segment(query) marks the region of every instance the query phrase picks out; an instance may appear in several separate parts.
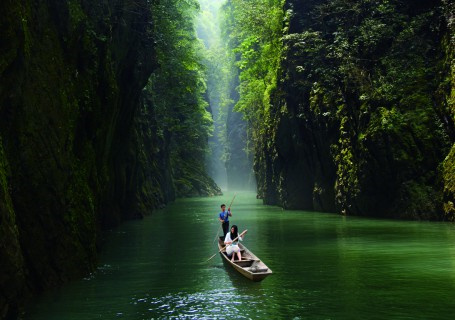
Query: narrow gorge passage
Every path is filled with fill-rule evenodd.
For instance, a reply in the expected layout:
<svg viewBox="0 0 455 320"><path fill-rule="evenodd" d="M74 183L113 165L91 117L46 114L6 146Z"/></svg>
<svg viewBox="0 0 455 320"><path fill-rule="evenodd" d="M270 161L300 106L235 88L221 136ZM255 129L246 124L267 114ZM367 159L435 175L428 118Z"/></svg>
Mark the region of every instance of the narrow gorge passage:
<svg viewBox="0 0 455 320"><path fill-rule="evenodd" d="M451 0L70 0L4 0L0 2L0 162L0 320L79 317L84 318L303 318L307 319L402 318L442 319L453 313L453 226L455 215L455 2ZM263 283L254 284L240 280L216 258L212 265L201 266L199 262L214 254L219 206L232 200L234 191L238 193L232 221L249 230L245 245L274 271Z"/></svg>

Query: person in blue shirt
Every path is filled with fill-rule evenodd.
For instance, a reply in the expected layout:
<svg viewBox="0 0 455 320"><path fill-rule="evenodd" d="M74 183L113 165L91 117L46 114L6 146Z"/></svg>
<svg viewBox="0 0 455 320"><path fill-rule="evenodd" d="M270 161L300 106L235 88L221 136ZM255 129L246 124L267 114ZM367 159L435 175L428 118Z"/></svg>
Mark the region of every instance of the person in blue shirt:
<svg viewBox="0 0 455 320"><path fill-rule="evenodd" d="M226 212L226 205L224 204L221 205L221 210L222 210L219 214L219 220L222 224L223 231L224 235L223 239L225 238L227 233L229 233L229 216L233 216L232 215L230 208L230 206Z"/></svg>

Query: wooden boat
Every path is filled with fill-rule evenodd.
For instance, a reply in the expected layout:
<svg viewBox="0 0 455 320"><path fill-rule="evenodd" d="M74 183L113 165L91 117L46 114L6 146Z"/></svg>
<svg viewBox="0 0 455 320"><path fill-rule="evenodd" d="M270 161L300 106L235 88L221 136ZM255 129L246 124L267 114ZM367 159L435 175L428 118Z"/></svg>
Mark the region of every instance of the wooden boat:
<svg viewBox="0 0 455 320"><path fill-rule="evenodd" d="M239 246L241 250L241 254L242 260L240 261L236 260L232 263L230 257L227 256L226 251L224 247L224 242L221 237L218 242L220 253L227 263L231 265L238 272L249 279L257 282L261 281L269 275L272 274L272 270L254 255L251 251L246 248L243 244L239 243Z"/></svg>

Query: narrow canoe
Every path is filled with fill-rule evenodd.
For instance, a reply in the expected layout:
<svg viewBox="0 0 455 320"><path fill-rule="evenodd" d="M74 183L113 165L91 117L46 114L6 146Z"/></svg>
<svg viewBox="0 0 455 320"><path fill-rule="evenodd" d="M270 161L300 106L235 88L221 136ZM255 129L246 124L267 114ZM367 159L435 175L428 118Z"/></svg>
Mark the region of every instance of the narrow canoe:
<svg viewBox="0 0 455 320"><path fill-rule="evenodd" d="M241 243L238 244L241 250L241 254L242 260L240 261L236 260L232 263L230 258L228 257L224 248L224 241L220 238L218 242L220 253L227 263L231 265L238 272L249 279L257 282L261 281L269 275L272 274L272 270L265 264L255 255Z"/></svg>

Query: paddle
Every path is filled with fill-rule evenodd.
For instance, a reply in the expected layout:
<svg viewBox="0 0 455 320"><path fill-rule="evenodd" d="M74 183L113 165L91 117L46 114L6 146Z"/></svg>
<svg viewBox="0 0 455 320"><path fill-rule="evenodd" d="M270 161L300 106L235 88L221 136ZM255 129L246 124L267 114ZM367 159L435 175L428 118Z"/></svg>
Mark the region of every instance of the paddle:
<svg viewBox="0 0 455 320"><path fill-rule="evenodd" d="M210 257L210 258L205 261L206 262L207 262L213 258L216 254L224 250L227 246L226 244L225 246L216 253ZM231 241L233 242L235 241L245 233L248 231L247 229L245 230L233 240Z"/></svg>
<svg viewBox="0 0 455 320"><path fill-rule="evenodd" d="M216 237L215 238L213 242L214 244L215 242L218 237L219 232L223 223L220 223L220 225L217 231ZM236 196L236 193L235 193L233 198L228 208L228 210L230 210Z"/></svg>

